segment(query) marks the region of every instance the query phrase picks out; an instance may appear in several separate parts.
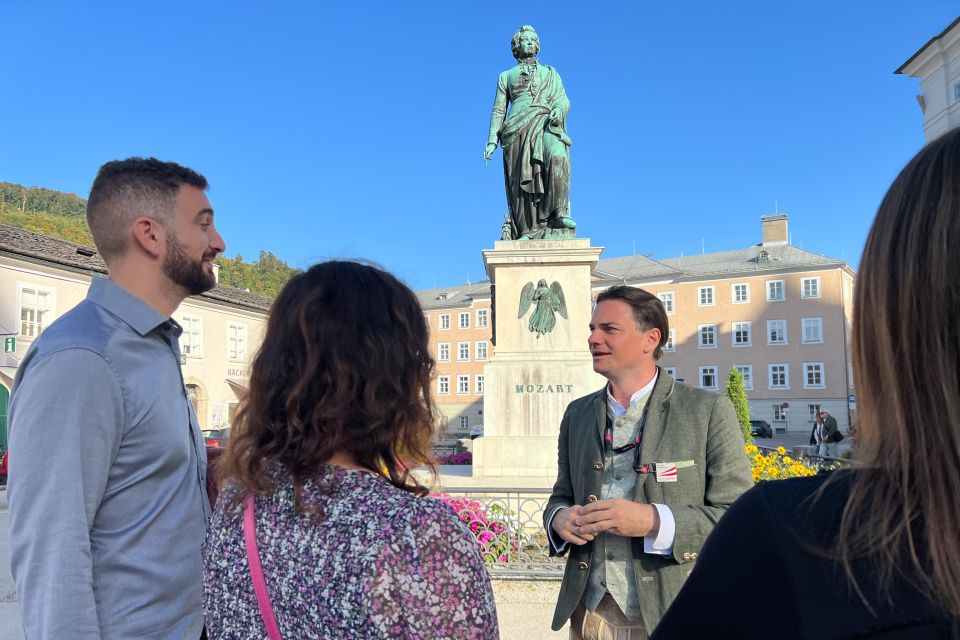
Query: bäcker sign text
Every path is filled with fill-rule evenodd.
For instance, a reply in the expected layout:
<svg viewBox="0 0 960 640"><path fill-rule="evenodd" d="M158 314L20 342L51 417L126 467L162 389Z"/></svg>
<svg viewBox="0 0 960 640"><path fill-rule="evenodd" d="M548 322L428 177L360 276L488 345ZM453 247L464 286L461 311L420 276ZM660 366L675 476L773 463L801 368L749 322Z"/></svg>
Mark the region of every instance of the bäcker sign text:
<svg viewBox="0 0 960 640"><path fill-rule="evenodd" d="M515 387L515 393L571 393L574 385L570 384L517 384Z"/></svg>

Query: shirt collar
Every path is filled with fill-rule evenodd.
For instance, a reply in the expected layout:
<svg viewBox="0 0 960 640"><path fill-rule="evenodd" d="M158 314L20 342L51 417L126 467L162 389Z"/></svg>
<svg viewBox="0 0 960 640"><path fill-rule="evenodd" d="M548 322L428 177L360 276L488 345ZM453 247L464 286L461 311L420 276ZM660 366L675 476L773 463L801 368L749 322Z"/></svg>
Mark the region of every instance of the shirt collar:
<svg viewBox="0 0 960 640"><path fill-rule="evenodd" d="M636 406L651 393L659 376L659 368L657 368L656 373L649 383L634 393L630 399L630 407ZM627 408L625 407L611 394L609 384L607 385L607 405L609 410L613 412L614 416L618 416L626 412Z"/></svg>
<svg viewBox="0 0 960 640"><path fill-rule="evenodd" d="M171 320L164 317L144 301L118 285L109 279L98 277L94 277L87 294L87 300L99 306L125 322L141 335L145 336L152 331Z"/></svg>

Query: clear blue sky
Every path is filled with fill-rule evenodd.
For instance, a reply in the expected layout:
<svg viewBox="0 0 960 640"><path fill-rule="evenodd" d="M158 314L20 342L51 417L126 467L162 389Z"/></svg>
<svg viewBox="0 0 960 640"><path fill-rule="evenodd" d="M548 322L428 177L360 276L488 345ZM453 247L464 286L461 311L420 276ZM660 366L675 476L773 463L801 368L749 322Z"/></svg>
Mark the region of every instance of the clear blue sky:
<svg viewBox="0 0 960 640"><path fill-rule="evenodd" d="M605 248L604 258L644 252L658 258L743 247L760 241L759 217L778 208L789 214L793 244L856 264L875 209L897 171L924 143L917 81L892 72L958 15L956 1L673 2L427 3L407 2L41 2L6 0L0 8L0 179L86 195L99 164L111 159L143 154L180 162L205 173L229 254L253 258L265 248L299 268L329 257L361 257L381 263L418 289L484 279L481 250L494 246L505 211L500 151L486 168L481 158L498 73L514 64L508 43L518 25L532 23L542 37L541 61L559 69L571 102L572 211L582 236Z"/></svg>

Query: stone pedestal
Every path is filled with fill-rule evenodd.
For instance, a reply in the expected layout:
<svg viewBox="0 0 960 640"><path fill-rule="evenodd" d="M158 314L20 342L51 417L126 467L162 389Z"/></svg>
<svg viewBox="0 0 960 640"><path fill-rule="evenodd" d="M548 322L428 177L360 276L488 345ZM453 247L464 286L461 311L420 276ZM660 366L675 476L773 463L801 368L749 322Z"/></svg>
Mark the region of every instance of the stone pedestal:
<svg viewBox="0 0 960 640"><path fill-rule="evenodd" d="M473 477L555 477L557 469L557 442L562 415L570 401L599 389L606 381L593 371L587 341L592 310L591 275L603 247L591 247L589 239L498 241L494 249L483 252L487 273L493 286L494 356L485 369L484 436L473 442ZM523 288L529 282L535 286L542 278L549 285L558 281L564 293L568 318L556 312L556 324L551 332L540 336L529 330L529 320L536 307L535 302L522 318L518 318Z"/></svg>

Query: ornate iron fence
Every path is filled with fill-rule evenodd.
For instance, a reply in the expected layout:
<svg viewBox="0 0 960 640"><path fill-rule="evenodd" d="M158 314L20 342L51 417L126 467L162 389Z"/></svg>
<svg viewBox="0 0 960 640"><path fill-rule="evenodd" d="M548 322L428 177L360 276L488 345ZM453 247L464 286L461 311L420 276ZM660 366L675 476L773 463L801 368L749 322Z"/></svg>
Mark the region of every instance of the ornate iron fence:
<svg viewBox="0 0 960 640"><path fill-rule="evenodd" d="M521 577L547 579L558 579L562 577L565 558L549 558L549 544L543 526L543 513L550 494L550 489L516 488L512 489L477 487L466 489L447 489L436 495L449 504L469 526L476 539L490 574L497 577Z"/></svg>

